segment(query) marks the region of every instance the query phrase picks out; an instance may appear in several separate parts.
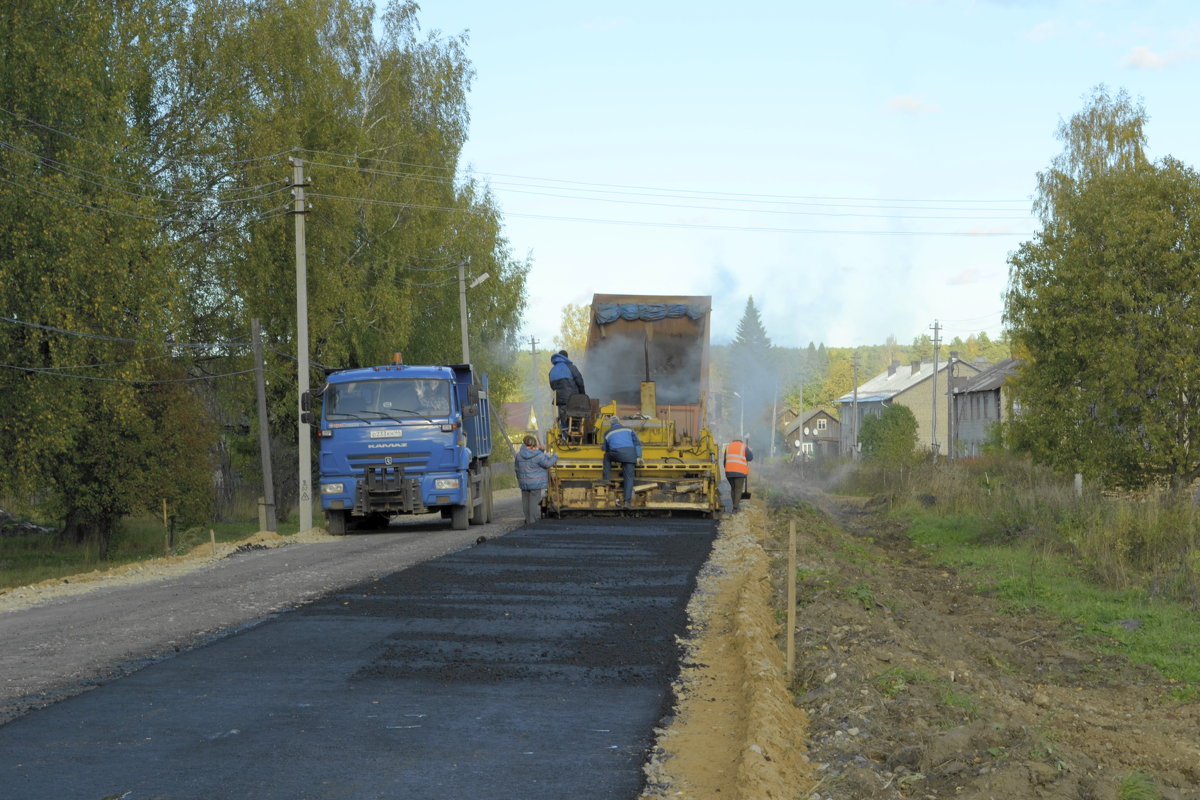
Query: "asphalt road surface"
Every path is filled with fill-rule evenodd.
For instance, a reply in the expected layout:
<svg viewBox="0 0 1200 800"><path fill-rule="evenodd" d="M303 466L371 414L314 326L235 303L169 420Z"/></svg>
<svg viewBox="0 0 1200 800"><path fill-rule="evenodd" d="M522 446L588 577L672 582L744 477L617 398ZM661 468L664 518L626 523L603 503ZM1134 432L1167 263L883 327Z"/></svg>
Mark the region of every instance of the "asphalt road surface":
<svg viewBox="0 0 1200 800"><path fill-rule="evenodd" d="M424 798L454 800L633 798L638 794L654 727L668 710L688 601L715 534L715 522L701 520L548 520L337 591L166 658L66 700L24 714L0 727L0 795L12 800L129 798Z"/></svg>

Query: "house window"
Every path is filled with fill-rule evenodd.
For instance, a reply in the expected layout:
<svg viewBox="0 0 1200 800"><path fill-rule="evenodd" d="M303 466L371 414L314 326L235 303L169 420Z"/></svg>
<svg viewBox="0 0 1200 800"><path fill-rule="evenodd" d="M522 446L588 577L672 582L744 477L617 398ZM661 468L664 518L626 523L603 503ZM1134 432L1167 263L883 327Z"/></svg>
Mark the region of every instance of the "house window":
<svg viewBox="0 0 1200 800"><path fill-rule="evenodd" d="M827 429L827 420L824 418L819 418L816 422L816 429L819 431L823 431Z"/></svg>

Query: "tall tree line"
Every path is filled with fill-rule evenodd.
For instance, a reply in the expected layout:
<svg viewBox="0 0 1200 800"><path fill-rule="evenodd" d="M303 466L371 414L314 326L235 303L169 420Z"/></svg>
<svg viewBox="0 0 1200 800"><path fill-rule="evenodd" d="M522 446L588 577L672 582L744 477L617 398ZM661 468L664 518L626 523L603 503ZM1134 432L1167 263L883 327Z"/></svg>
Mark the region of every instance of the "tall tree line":
<svg viewBox="0 0 1200 800"><path fill-rule="evenodd" d="M267 347L272 433L281 444L295 439L295 266L289 156L304 161L311 207L306 216L310 341L315 385L321 384L321 368L379 363L399 351L409 363L459 361L457 269L464 261L470 278L488 272L492 278L469 292L474 361L491 371L500 393L514 380L501 367L524 304L527 262L514 258L503 235L501 214L487 186L460 169L459 156L468 131L468 93L473 74L462 37L422 34L415 2L390 2L380 10L361 0L138 0L120 3L81 3L76 0L17 0L0 13L0 362L0 398L11 434L0 445L0 495L29 499L41 514L60 518L71 535L107 541L119 516L168 501L182 514L198 518L213 511L212 475L220 456L252 470L253 389L247 340L250 318L261 318Z"/></svg>

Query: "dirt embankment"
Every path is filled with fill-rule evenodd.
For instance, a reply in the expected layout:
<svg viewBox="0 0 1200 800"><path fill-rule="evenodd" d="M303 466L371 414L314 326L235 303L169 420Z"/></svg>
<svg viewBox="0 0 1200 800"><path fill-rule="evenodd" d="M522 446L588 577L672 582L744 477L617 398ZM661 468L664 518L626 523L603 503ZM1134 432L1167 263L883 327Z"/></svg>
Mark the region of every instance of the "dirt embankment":
<svg viewBox="0 0 1200 800"><path fill-rule="evenodd" d="M951 571L933 565L904 535L899 525L857 500L794 490L799 543L796 669L789 685L783 677L787 513L770 520L756 500L749 511L727 520L692 605L694 629L674 720L660 735L645 798L793 798L797 800L890 800L902 798L966 798L970 800L1176 800L1200 797L1200 705L1172 700L1172 684L1153 671L1089 651L1074 626L1034 615L1012 615Z"/></svg>
<svg viewBox="0 0 1200 800"><path fill-rule="evenodd" d="M821 511L801 518L797 685L798 702L809 714L809 751L823 781L813 798L961 798L973 800L1111 800L1200 798L1200 705L1172 700L1170 682L1152 670L1089 651L1075 626L1035 615L1006 613L994 599L981 595L959 575L931 564L897 524L858 500L807 495Z"/></svg>
<svg viewBox="0 0 1200 800"><path fill-rule="evenodd" d="M788 800L802 796L805 789L814 785L804 746L807 727L804 712L795 705L784 678L784 656L775 641L779 628L771 602L772 589L768 576L769 559L762 545L767 529L765 510L757 503L723 522L712 555L699 577L697 589L689 606L689 639L685 642L687 655L675 688L677 700L673 722L660 733L648 768L645 800L668 798L746 800Z"/></svg>

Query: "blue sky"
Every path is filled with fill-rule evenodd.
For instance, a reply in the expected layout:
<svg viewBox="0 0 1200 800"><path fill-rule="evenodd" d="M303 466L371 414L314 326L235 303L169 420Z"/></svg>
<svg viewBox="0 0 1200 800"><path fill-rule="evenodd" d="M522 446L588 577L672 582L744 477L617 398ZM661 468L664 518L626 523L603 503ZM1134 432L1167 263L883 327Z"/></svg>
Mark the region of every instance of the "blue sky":
<svg viewBox="0 0 1200 800"><path fill-rule="evenodd" d="M551 345L565 303L589 304L593 293L713 295L713 342L729 341L752 294L774 343L787 346L878 344L891 335L906 344L939 320L948 336L999 332L1008 254L1037 228L1029 209L1037 175L1060 150L1057 125L1081 109L1096 84L1126 90L1147 107L1150 157L1173 156L1194 167L1200 162L1200 7L1191 2L1100 0L881 0L866 2L612 0L603 4L534 0L426 0L418 14L424 31L468 35L467 51L477 73L470 92L471 134L464 156L472 171L492 184L514 253L533 257L524 334Z"/></svg>

